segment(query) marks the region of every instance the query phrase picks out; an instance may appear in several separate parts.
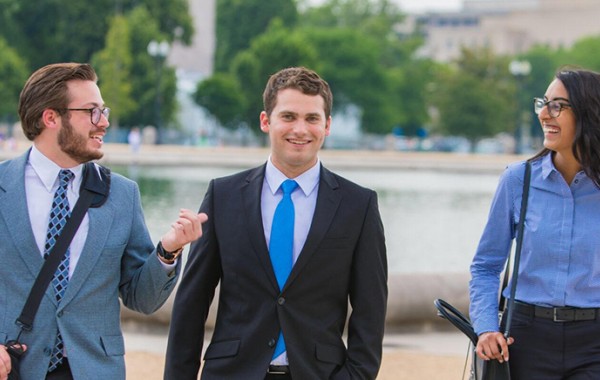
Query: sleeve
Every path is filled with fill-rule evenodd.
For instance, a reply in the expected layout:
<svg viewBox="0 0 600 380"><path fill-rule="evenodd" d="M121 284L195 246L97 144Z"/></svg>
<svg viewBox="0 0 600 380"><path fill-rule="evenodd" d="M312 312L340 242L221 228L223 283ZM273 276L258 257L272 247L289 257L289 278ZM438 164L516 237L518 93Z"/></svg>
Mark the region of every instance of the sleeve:
<svg viewBox="0 0 600 380"><path fill-rule="evenodd" d="M509 167L502 175L492 201L486 224L470 267L471 279L469 284L470 302L470 316L475 332L479 335L484 332L499 331L499 320L498 316L500 281L500 276L510 253L512 242L515 236L515 198L520 197L522 181L518 180L514 170Z"/></svg>
<svg viewBox="0 0 600 380"><path fill-rule="evenodd" d="M378 208L376 192L372 192L367 204L367 210L362 229L358 242L353 263L350 293L350 301L352 309L348 327L348 356L344 366L332 379L376 379L381 363L385 320L388 292L387 282L388 274L384 229Z"/></svg>
<svg viewBox="0 0 600 380"><path fill-rule="evenodd" d="M119 286L120 295L124 305L133 310L146 314L151 314L163 305L175 287L181 265L179 262L174 270L166 272L156 254L156 248L153 244L146 225L142 209L138 185L134 183L130 188L131 196L129 197L131 206L130 215L131 226L129 236L121 262L121 280ZM118 220L128 220L124 216Z"/></svg>
<svg viewBox="0 0 600 380"><path fill-rule="evenodd" d="M173 308L167 349L164 380L177 379L197 379L201 363L201 356L203 345L205 324L214 295L216 287L220 279L221 265L214 229L213 207L214 179L210 184L199 212L205 212L209 217L207 222L202 224L203 232L202 237L192 244L181 282L176 295Z"/></svg>

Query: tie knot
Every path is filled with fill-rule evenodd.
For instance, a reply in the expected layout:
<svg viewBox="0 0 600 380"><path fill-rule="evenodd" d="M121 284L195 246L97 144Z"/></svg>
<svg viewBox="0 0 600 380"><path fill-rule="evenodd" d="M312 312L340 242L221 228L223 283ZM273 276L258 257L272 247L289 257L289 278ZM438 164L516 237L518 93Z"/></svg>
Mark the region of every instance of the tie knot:
<svg viewBox="0 0 600 380"><path fill-rule="evenodd" d="M63 186L69 183L72 178L74 177L74 173L67 169L62 169L59 173L59 177L60 185Z"/></svg>
<svg viewBox="0 0 600 380"><path fill-rule="evenodd" d="M295 180L287 179L281 185L284 195L288 195L292 193L298 186L298 184Z"/></svg>

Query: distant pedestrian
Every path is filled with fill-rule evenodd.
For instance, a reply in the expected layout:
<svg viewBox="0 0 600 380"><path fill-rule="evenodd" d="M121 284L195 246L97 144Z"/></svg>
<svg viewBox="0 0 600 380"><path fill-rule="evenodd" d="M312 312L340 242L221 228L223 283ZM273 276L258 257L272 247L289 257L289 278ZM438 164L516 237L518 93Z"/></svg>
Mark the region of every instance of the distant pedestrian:
<svg viewBox="0 0 600 380"><path fill-rule="evenodd" d="M139 153L141 147L141 143L142 139L140 129L137 127L132 127L128 135L128 143L133 154L136 155Z"/></svg>

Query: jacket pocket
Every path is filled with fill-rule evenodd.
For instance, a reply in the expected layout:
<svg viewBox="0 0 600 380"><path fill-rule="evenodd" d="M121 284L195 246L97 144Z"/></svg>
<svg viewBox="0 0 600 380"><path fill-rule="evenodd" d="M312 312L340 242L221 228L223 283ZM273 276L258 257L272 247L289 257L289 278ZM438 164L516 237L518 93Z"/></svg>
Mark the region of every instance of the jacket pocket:
<svg viewBox="0 0 600 380"><path fill-rule="evenodd" d="M204 356L205 360L221 358L230 357L237 355L239 351L240 340L231 340L233 341L228 341L214 342L209 345Z"/></svg>
<svg viewBox="0 0 600 380"><path fill-rule="evenodd" d="M342 347L324 344L317 343L315 355L318 360L331 363L338 365L343 365L346 359L346 351L345 347Z"/></svg>
<svg viewBox="0 0 600 380"><path fill-rule="evenodd" d="M106 355L109 356L121 356L125 354L124 341L122 335L115 335L111 336L100 336L102 346Z"/></svg>

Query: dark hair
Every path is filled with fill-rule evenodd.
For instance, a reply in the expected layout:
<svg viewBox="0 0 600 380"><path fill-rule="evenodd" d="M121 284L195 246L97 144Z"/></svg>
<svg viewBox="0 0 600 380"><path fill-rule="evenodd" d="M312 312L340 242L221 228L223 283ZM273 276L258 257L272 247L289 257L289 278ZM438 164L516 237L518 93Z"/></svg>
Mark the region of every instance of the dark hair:
<svg viewBox="0 0 600 380"><path fill-rule="evenodd" d="M576 124L575 138L572 147L573 154L581 165L583 170L594 182L600 188L600 74L590 70L575 68L565 68L560 70L555 74L555 78L561 81L568 93L571 109L575 116ZM548 153L550 149L544 148L530 160L536 159Z"/></svg>
<svg viewBox="0 0 600 380"><path fill-rule="evenodd" d="M302 67L292 67L281 70L270 77L263 93L263 98L264 110L269 117L276 105L277 97L279 91L290 88L298 90L307 95L320 95L324 100L324 107L325 117L328 118L331 114L333 97L328 83L324 80L315 72L309 69Z"/></svg>
<svg viewBox="0 0 600 380"><path fill-rule="evenodd" d="M67 107L70 101L67 86L67 82L74 80L83 80L97 82L97 76L94 70L89 64L71 63L58 63L45 66L34 72L29 78L21 91L18 110L21 121L21 125L26 137L30 140L34 140L42 131L43 127L40 122L43 111L47 109L54 109L58 111Z"/></svg>

